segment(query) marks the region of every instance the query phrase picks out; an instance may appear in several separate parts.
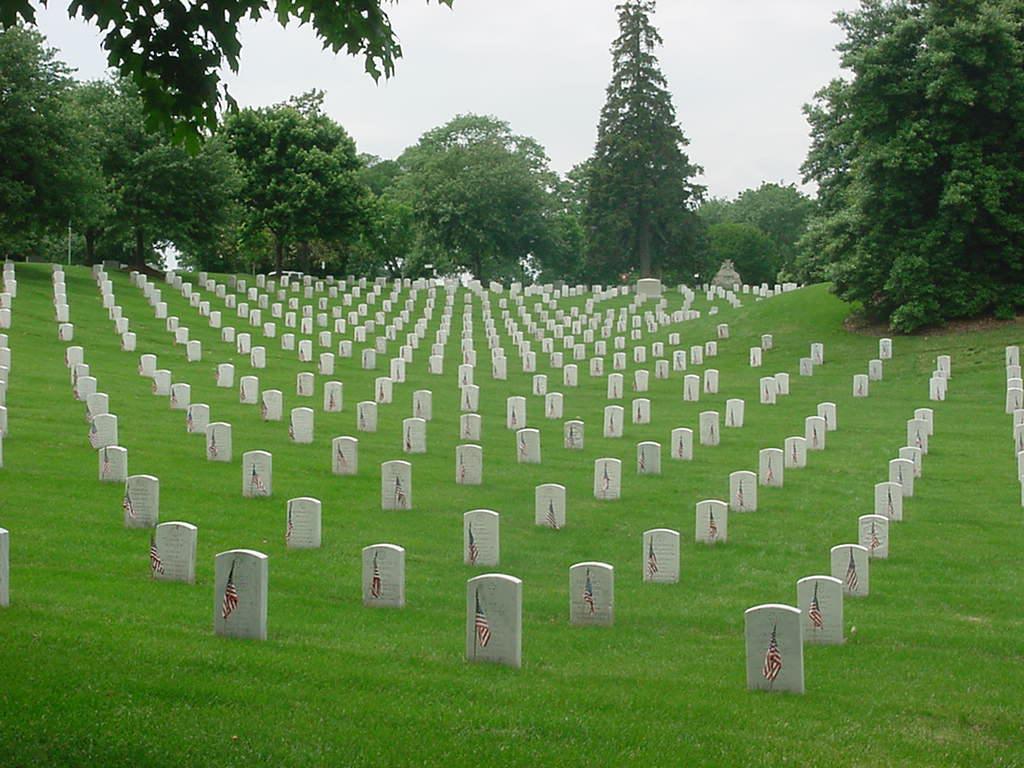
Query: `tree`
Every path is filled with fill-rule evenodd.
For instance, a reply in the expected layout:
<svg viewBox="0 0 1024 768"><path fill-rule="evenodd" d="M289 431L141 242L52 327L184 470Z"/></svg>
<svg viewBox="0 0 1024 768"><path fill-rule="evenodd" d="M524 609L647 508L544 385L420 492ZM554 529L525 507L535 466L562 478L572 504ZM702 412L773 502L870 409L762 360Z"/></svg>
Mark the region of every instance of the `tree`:
<svg viewBox="0 0 1024 768"><path fill-rule="evenodd" d="M225 62L233 73L238 71L241 46L237 28L243 20L256 20L271 14L283 25L292 20L311 25L325 48L364 56L365 70L376 80L382 75L390 77L402 52L381 0L336 0L332 2L309 3L291 0L210 0L200 3L182 3L177 0L72 0L69 5L69 16L81 15L101 29L110 66L135 83L145 106L148 127L172 132L176 141L187 141L196 149L200 137L216 129L220 107L235 105L221 79L221 70ZM0 0L0 27L11 27L21 23L35 25L35 9L31 0ZM450 7L452 0L437 0Z"/></svg>
<svg viewBox="0 0 1024 768"><path fill-rule="evenodd" d="M1024 304L1024 9L1018 0L894 1L872 0L854 12L836 15L846 39L837 47L851 79L830 84L806 110L812 127L812 147L804 167L805 179L819 182L822 199L804 244L824 254L827 263L806 259L806 267L828 270L841 297L862 303L870 315L888 321L895 330L910 331L945 319L969 317L988 312L1009 315Z"/></svg>
<svg viewBox="0 0 1024 768"><path fill-rule="evenodd" d="M446 264L451 268L469 270L480 280L522 277L522 261L535 252L547 235L550 199L558 178L548 169L546 153L534 139L513 134L508 124L491 116L461 115L423 135L417 144L405 151L398 161L405 170L401 183L402 199L410 206L420 230L420 246L435 265Z"/></svg>
<svg viewBox="0 0 1024 768"><path fill-rule="evenodd" d="M0 32L0 158L0 250L15 253L35 250L43 236L65 230L71 217L76 217L84 205L84 200L99 180L91 171L70 97L74 85L67 67L55 58L55 51L45 47L43 38L35 31L14 27Z"/></svg>
<svg viewBox="0 0 1024 768"><path fill-rule="evenodd" d="M774 283L777 273L777 249L771 239L757 227L746 223L724 222L710 225L708 229L708 248L711 261L716 267L726 260L732 260L743 281L751 285L765 282Z"/></svg>
<svg viewBox="0 0 1024 768"><path fill-rule="evenodd" d="M321 112L323 93L311 92L283 104L267 108L243 110L229 119L225 127L225 137L238 163L242 178L241 201L247 212L250 226L268 230L274 237L275 269L282 270L290 249L295 248L302 268L308 270L311 259L310 246L315 241L341 242L354 238L364 212L363 205L367 191L358 178L360 166L353 141L341 126Z"/></svg>
<svg viewBox="0 0 1024 768"><path fill-rule="evenodd" d="M631 270L643 277L693 272L696 256L695 240L699 224L692 210L705 191L692 180L702 169L691 163L683 148L689 143L677 124L675 110L654 51L663 41L649 18L654 9L654 0L628 0L617 6L620 33L612 46L613 72L598 127L598 138L589 170L589 191L585 215L588 240L588 268L595 276L611 280Z"/></svg>

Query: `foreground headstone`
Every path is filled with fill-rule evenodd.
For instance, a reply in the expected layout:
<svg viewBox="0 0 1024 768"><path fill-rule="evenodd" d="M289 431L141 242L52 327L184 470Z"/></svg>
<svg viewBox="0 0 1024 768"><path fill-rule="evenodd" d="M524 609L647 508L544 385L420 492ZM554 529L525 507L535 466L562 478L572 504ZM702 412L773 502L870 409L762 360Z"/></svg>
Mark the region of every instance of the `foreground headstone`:
<svg viewBox="0 0 1024 768"><path fill-rule="evenodd" d="M582 562L570 566L570 623L574 625L591 625L612 626L614 617L614 567L606 563L596 562Z"/></svg>
<svg viewBox="0 0 1024 768"><path fill-rule="evenodd" d="M643 581L653 583L677 583L679 579L680 567L680 535L678 531L664 528L646 530L643 535Z"/></svg>
<svg viewBox="0 0 1024 768"><path fill-rule="evenodd" d="M383 543L365 547L362 551L362 588L363 604L372 607L405 607L405 548L392 544Z"/></svg>
<svg viewBox="0 0 1024 768"><path fill-rule="evenodd" d="M806 577L797 581L797 603L802 615L804 641L813 644L842 644L844 640L843 609L843 586L840 580L830 576L819 575Z"/></svg>
<svg viewBox="0 0 1024 768"><path fill-rule="evenodd" d="M484 574L467 581L466 622L466 658L470 661L483 661L504 664L517 668L521 666L522 626L522 580L504 574Z"/></svg>
<svg viewBox="0 0 1024 768"><path fill-rule="evenodd" d="M830 550L831 575L843 581L843 594L855 597L866 597L869 593L868 551L865 547L855 544L844 544L835 546Z"/></svg>
<svg viewBox="0 0 1024 768"><path fill-rule="evenodd" d="M322 505L320 500L310 497L299 497L288 500L286 508L286 517L285 542L288 549L318 548L321 546L321 533Z"/></svg>
<svg viewBox="0 0 1024 768"><path fill-rule="evenodd" d="M198 530L196 526L185 522L175 521L162 523L156 526L150 541L150 571L153 579L163 581L177 581L191 584L195 583L196 552Z"/></svg>
<svg viewBox="0 0 1024 768"><path fill-rule="evenodd" d="M464 557L464 564L472 566L480 566L495 567L499 564L500 550L499 531L499 516L496 511L484 509L477 509L465 513L463 517L464 539L463 553Z"/></svg>
<svg viewBox="0 0 1024 768"><path fill-rule="evenodd" d="M728 536L728 506L725 501L709 499L697 502L696 507L695 541L708 544L726 543Z"/></svg>
<svg viewBox="0 0 1024 768"><path fill-rule="evenodd" d="M157 525L159 517L159 479L150 475L132 475L127 478L122 503L124 527L133 528L151 528Z"/></svg>
<svg viewBox="0 0 1024 768"><path fill-rule="evenodd" d="M243 453L242 460L242 496L248 498L269 497L272 492L272 454L266 451L254 450Z"/></svg>
<svg viewBox="0 0 1024 768"><path fill-rule="evenodd" d="M874 515L865 515L858 518L859 544L866 549L870 558L884 559L888 558L889 534L889 518L876 514Z"/></svg>
<svg viewBox="0 0 1024 768"><path fill-rule="evenodd" d="M559 484L550 483L537 486L535 490L535 524L557 530L565 527L566 505L566 490L564 486Z"/></svg>
<svg viewBox="0 0 1024 768"><path fill-rule="evenodd" d="M394 460L381 463L381 504L383 510L412 510L412 465L408 462L400 460Z"/></svg>
<svg viewBox="0 0 1024 768"><path fill-rule="evenodd" d="M256 551L245 549L236 549L220 553L215 558L214 615L214 630L216 634L231 637L266 640L267 631L268 556Z"/></svg>
<svg viewBox="0 0 1024 768"><path fill-rule="evenodd" d="M744 613L745 627L747 688L753 690L804 693L803 629L800 609L780 604L763 604L749 609Z"/></svg>

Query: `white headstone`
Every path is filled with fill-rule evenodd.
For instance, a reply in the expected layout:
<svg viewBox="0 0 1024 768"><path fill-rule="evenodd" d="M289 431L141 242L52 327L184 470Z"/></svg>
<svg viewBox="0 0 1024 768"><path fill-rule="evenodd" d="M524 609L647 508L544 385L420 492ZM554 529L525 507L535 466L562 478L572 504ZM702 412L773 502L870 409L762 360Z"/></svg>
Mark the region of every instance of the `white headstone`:
<svg viewBox="0 0 1024 768"><path fill-rule="evenodd" d="M566 491L563 485L550 483L537 486L535 490L535 524L557 530L563 528L565 524L566 502Z"/></svg>
<svg viewBox="0 0 1024 768"><path fill-rule="evenodd" d="M381 504L383 510L412 510L412 465L408 462L400 460L394 460L381 463Z"/></svg>
<svg viewBox="0 0 1024 768"><path fill-rule="evenodd" d="M215 558L214 617L214 632L219 635L251 639L266 640L267 631L268 559L266 554L246 549L236 549L220 553Z"/></svg>
<svg viewBox="0 0 1024 768"><path fill-rule="evenodd" d="M867 550L869 557L873 558L884 559L888 558L889 534L889 518L876 514L874 515L865 515L858 518L859 544Z"/></svg>
<svg viewBox="0 0 1024 768"><path fill-rule="evenodd" d="M117 482L124 483L128 476L128 458L127 449L119 446L111 446L98 449L99 472L98 479L102 482Z"/></svg>
<svg viewBox="0 0 1024 768"><path fill-rule="evenodd" d="M593 485L595 498L599 500L615 500L620 498L621 492L621 461L616 458L596 458L594 465L594 481Z"/></svg>
<svg viewBox="0 0 1024 768"><path fill-rule="evenodd" d="M124 525L129 528L151 528L157 525L159 518L159 479L150 475L132 475L127 478L122 503Z"/></svg>
<svg viewBox="0 0 1024 768"><path fill-rule="evenodd" d="M582 562L570 566L570 623L574 625L593 625L612 626L614 617L614 568L607 563L595 562Z"/></svg>
<svg viewBox="0 0 1024 768"><path fill-rule="evenodd" d="M272 457L270 452L259 450L243 452L242 461L242 496L249 498L266 497L271 495L273 474Z"/></svg>
<svg viewBox="0 0 1024 768"><path fill-rule="evenodd" d="M728 506L725 501L709 499L697 502L696 507L695 541L708 544L725 543L728 538Z"/></svg>
<svg viewBox="0 0 1024 768"><path fill-rule="evenodd" d="M800 693L804 693L803 645L803 621L800 609L780 604L764 604L745 610L746 671L747 689Z"/></svg>
<svg viewBox="0 0 1024 768"><path fill-rule="evenodd" d="M150 572L153 579L161 581L177 581L191 584L195 583L196 554L198 530L196 526L185 522L175 521L162 523L156 526L150 541Z"/></svg>
<svg viewBox="0 0 1024 768"><path fill-rule="evenodd" d="M405 549L394 544L378 544L365 547L362 551L362 588L363 604L372 607L405 607Z"/></svg>
<svg viewBox="0 0 1024 768"><path fill-rule="evenodd" d="M646 530L643 534L643 581L654 583L678 583L680 574L680 535L678 531L664 528Z"/></svg>
<svg viewBox="0 0 1024 768"><path fill-rule="evenodd" d="M285 536L286 548L295 549L320 548L321 544L321 529L322 507L320 500L310 497L299 497L288 500L286 507Z"/></svg>
<svg viewBox="0 0 1024 768"><path fill-rule="evenodd" d="M522 626L522 581L514 577L501 574L484 574L467 581L466 622L466 658L470 661L484 661L505 664L517 668L521 666Z"/></svg>
<svg viewBox="0 0 1024 768"><path fill-rule="evenodd" d="M729 504L731 511L740 512L752 512L757 510L758 476L752 471L741 470L732 472L729 477Z"/></svg>
<svg viewBox="0 0 1024 768"><path fill-rule="evenodd" d="M843 596L842 581L831 576L819 575L806 577L797 581L797 603L802 615L803 633L804 641L813 644L842 644L844 640L843 607Z"/></svg>
<svg viewBox="0 0 1024 768"><path fill-rule="evenodd" d="M863 597L869 594L868 550L864 547L856 544L844 544L835 546L830 550L831 575L843 581L843 594L855 597Z"/></svg>

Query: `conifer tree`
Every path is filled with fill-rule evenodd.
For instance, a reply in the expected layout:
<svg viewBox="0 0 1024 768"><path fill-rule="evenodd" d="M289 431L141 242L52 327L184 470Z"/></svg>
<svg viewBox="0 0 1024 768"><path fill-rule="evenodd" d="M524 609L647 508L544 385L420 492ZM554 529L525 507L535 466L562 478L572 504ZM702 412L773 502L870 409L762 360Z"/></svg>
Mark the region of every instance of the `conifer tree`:
<svg viewBox="0 0 1024 768"><path fill-rule="evenodd" d="M705 190L692 179L703 170L692 163L684 151L688 141L676 121L675 107L654 51L663 41L649 19L655 7L654 0L626 0L617 6L620 34L612 44L613 73L599 121L597 143L588 171L585 222L588 239L587 258L589 270L595 278L614 279L633 272L642 277L659 276L681 278L691 276L697 265L695 240L700 226L693 209Z"/></svg>

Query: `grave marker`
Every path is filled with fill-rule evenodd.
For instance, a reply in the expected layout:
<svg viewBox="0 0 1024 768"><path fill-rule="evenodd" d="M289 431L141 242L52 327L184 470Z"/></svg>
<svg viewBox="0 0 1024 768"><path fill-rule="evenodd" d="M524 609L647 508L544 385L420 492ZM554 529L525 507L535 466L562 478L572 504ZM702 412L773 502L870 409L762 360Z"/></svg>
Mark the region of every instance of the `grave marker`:
<svg viewBox="0 0 1024 768"><path fill-rule="evenodd" d="M214 615L214 630L217 635L250 639L266 640L267 630L268 556L262 553L245 549L236 549L220 553L215 558Z"/></svg>
<svg viewBox="0 0 1024 768"><path fill-rule="evenodd" d="M150 572L153 579L160 581L176 581L191 584L195 584L196 551L198 530L196 526L185 522L176 521L162 523L156 526L150 541L149 552Z"/></svg>
<svg viewBox="0 0 1024 768"><path fill-rule="evenodd" d="M467 581L466 624L466 658L470 661L484 661L505 664L517 668L521 666L522 624L522 581L514 577L501 574L484 574Z"/></svg>
<svg viewBox="0 0 1024 768"><path fill-rule="evenodd" d="M391 607L402 608L405 604L405 549L396 545L384 543L365 547L362 551L362 589L363 605L371 607Z"/></svg>

